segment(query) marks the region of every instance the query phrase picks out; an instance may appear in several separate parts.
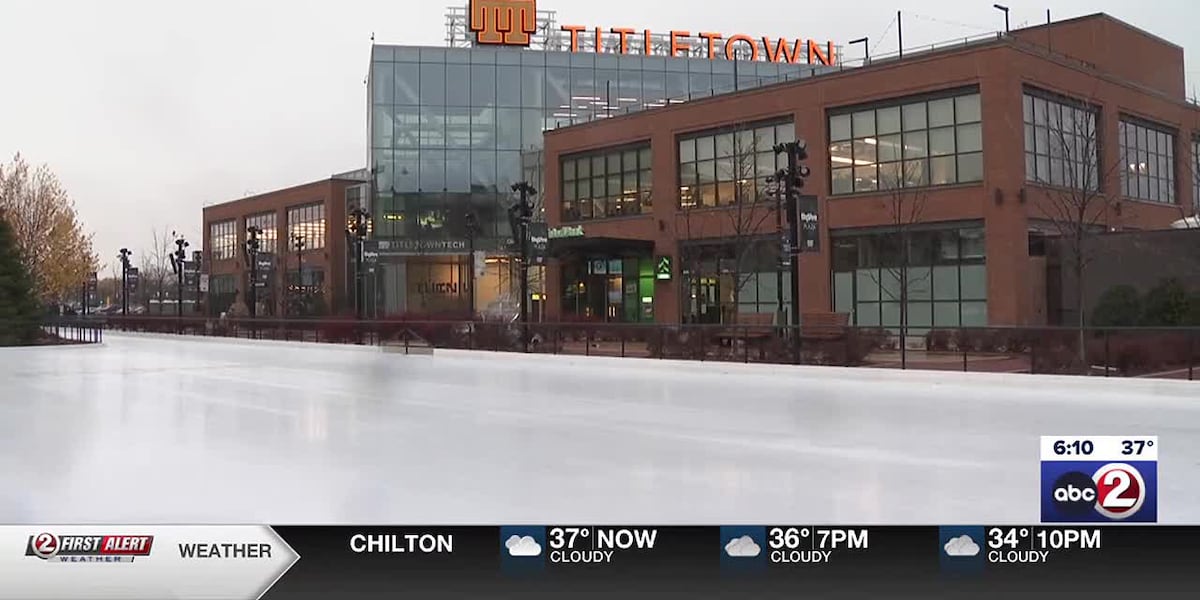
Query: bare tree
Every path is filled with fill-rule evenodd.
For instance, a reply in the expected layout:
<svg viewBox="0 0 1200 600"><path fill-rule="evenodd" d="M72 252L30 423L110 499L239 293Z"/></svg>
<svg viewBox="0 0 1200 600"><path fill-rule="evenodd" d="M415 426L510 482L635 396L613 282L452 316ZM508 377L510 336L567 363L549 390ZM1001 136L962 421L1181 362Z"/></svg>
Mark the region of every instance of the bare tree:
<svg viewBox="0 0 1200 600"><path fill-rule="evenodd" d="M757 165L757 156L760 151L766 149L760 137L753 128L740 128L733 133L733 161L734 191L733 206L723 211L731 236L733 296L733 323L737 321L742 291L748 283L754 280L757 271L752 268L770 248L772 244L778 244L777 237L763 237L770 232L767 225L775 223L779 205L775 202L767 202L766 190L758 190L756 184L760 181Z"/></svg>
<svg viewBox="0 0 1200 600"><path fill-rule="evenodd" d="M139 267L140 290L138 296L143 299L148 311L151 297L158 298L160 312L166 299L168 284L173 276L173 270L170 263L173 241L165 228L161 230L155 229L151 231L152 244L143 250Z"/></svg>
<svg viewBox="0 0 1200 600"><path fill-rule="evenodd" d="M1085 367L1087 358L1085 328L1087 323L1084 292L1087 269L1094 260L1094 250L1090 240L1108 229L1110 218L1121 215L1120 201L1106 193L1103 185L1117 174L1121 163L1104 165L1101 151L1096 109L1089 102L1073 101L1050 102L1052 109L1048 119L1049 173L1042 173L1040 163L1035 179L1047 186L1044 201L1038 203L1039 211L1053 225L1065 253L1066 267L1074 278L1077 291L1075 301L1079 361Z"/></svg>
<svg viewBox="0 0 1200 600"><path fill-rule="evenodd" d="M776 202L771 201L756 163L758 153L769 148L752 126L736 126L732 132L732 156L717 158L718 189L733 192L727 200L723 194L718 199L720 210L715 211L691 201L681 202L680 220L682 232L681 261L690 278L691 292L699 296L704 259L716 257L721 265L727 264L733 309L730 314L731 321L736 324L743 290L755 277L757 270L753 268L778 240L775 224L778 207ZM690 190L695 198L697 190ZM698 243L709 239L711 243Z"/></svg>
<svg viewBox="0 0 1200 600"><path fill-rule="evenodd" d="M923 181L928 175L921 163L911 161L891 167L883 166L880 170L880 187L890 192L882 202L889 220L889 228L899 246L890 265L882 268L881 276L872 271L871 277L887 300L899 303L900 319L900 348L902 369L907 367L907 336L909 327L909 302L914 290L925 289L930 284L931 271L914 277L911 270L913 263L913 227L922 223L927 199L926 188Z"/></svg>
<svg viewBox="0 0 1200 600"><path fill-rule="evenodd" d="M1180 219L1174 226L1180 229L1200 229L1200 197L1193 193L1193 200L1190 213L1182 201L1176 203L1180 215ZM1200 153L1197 153L1197 142L1192 142L1188 147L1189 160L1184 162L1186 172L1191 176L1188 178L1193 190L1200 190Z"/></svg>

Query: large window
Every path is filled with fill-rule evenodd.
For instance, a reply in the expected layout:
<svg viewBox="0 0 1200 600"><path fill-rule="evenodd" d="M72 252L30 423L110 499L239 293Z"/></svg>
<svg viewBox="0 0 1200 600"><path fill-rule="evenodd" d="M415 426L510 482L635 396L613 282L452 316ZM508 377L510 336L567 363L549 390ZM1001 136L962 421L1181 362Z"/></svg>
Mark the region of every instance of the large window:
<svg viewBox="0 0 1200 600"><path fill-rule="evenodd" d="M651 151L648 144L567 157L561 162L563 221L573 221L635 215L650 211L652 207L651 182Z"/></svg>
<svg viewBox="0 0 1200 600"><path fill-rule="evenodd" d="M1119 126L1119 136L1121 156L1123 193L1127 197L1161 203L1176 203L1174 151L1175 134L1159 126L1123 117Z"/></svg>
<svg viewBox="0 0 1200 600"><path fill-rule="evenodd" d="M294 239L297 234L303 236L305 243L305 248L309 250L321 249L325 247L326 241L326 224L325 207L323 203L317 203L308 205L288 208L288 228L289 240Z"/></svg>
<svg viewBox="0 0 1200 600"><path fill-rule="evenodd" d="M1024 97L1024 140L1027 181L1082 190L1099 190L1097 110L1085 103L1042 92L1025 92Z"/></svg>
<svg viewBox="0 0 1200 600"><path fill-rule="evenodd" d="M211 247L211 259L215 261L235 259L237 255L237 242L236 221L230 220L210 224L210 232L209 236Z"/></svg>
<svg viewBox="0 0 1200 600"><path fill-rule="evenodd" d="M987 281L984 231L977 228L894 232L874 233L835 237L833 255L834 311L851 314L853 324L866 327L880 327L896 330L902 325L902 301L907 304L908 335L921 335L930 328L978 327L987 325ZM906 251L909 257L907 264L901 258Z"/></svg>
<svg viewBox="0 0 1200 600"><path fill-rule="evenodd" d="M773 148L776 144L795 141L795 131L793 123L789 121L785 123L752 124L683 137L679 141L679 203L681 208L710 207L735 204L740 201L757 201L765 195L767 178L784 166L785 157L775 155Z"/></svg>
<svg viewBox="0 0 1200 600"><path fill-rule="evenodd" d="M781 309L786 316L791 307L790 272L779 270L779 241L771 236L754 239L744 239L735 243L689 243L681 246L683 316L687 323L745 323L748 314L777 314Z"/></svg>
<svg viewBox="0 0 1200 600"><path fill-rule="evenodd" d="M831 186L832 194L848 194L907 187L921 187L983 181L982 135L980 97L977 91L960 95L899 103L871 108L834 111L829 116Z"/></svg>
<svg viewBox="0 0 1200 600"><path fill-rule="evenodd" d="M246 217L245 222L247 231L250 227L256 227L260 229L259 239L260 243L259 248L260 252L271 253L279 253L278 239L277 216L275 212L269 212Z"/></svg>

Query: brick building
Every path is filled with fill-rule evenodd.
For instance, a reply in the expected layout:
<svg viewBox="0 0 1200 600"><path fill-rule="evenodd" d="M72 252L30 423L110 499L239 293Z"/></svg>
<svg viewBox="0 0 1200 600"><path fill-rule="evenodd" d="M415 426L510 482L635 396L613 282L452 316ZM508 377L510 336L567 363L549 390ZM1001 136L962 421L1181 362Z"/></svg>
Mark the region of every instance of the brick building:
<svg viewBox="0 0 1200 600"><path fill-rule="evenodd" d="M351 172L326 179L203 208L204 270L209 276L208 309L209 315L218 315L228 310L239 299L248 306L256 296L256 314L260 316L292 316L335 313L353 308L354 285L348 268L347 215L362 202L367 190L366 172ZM260 285L250 292L251 269L245 249L250 227L261 229L257 274ZM297 252L296 237L303 239L302 249Z"/></svg>
<svg viewBox="0 0 1200 600"><path fill-rule="evenodd" d="M899 326L901 299L907 303L907 323L914 328L1047 323L1046 263L1040 238L1062 233L1052 217L1062 196L1081 191L1103 197L1088 216L1097 230L1122 231L1166 228L1183 216L1194 214L1200 110L1186 101L1183 49L1104 14L1097 14L931 51L874 61L865 66L550 131L545 135L547 208L552 260L547 272L547 318L666 322L727 322L747 313L788 313L791 274L800 278L802 312L841 312L861 326ZM818 197L821 251L803 254L796 269L780 269L780 231L768 180L784 163L772 147L799 138L807 139L811 173L803 192ZM635 165L649 163L652 194L639 194ZM904 265L903 286L894 267Z"/></svg>

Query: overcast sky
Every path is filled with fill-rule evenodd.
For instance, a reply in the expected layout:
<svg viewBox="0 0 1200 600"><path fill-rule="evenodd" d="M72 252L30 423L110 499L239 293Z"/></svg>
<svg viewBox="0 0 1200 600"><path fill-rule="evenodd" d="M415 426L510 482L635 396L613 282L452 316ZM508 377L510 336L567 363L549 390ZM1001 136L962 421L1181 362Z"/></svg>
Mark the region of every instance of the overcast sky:
<svg viewBox="0 0 1200 600"><path fill-rule="evenodd" d="M153 228L183 231L199 248L201 207L364 167L367 141L365 85L371 34L384 43L443 46L445 6L466 1L366 0L205 0L197 3L172 0L0 0L0 53L4 84L0 93L0 160L7 163L18 150L34 163L49 163L69 189L105 263L124 245L138 252L149 244ZM905 45L910 47L1003 29L1003 17L990 0L857 0L850 2L663 0L539 0L539 8L558 11L560 23L666 31L673 29L828 39L841 43L868 35L875 55L897 50L895 12L904 10ZM1056 20L1103 11L1188 48L1189 81L1197 82L1199 44L1191 40L1200 10L1188 0L1146 0L1138 2L1059 0L1008 0L1013 27L1043 22L1048 7Z"/></svg>

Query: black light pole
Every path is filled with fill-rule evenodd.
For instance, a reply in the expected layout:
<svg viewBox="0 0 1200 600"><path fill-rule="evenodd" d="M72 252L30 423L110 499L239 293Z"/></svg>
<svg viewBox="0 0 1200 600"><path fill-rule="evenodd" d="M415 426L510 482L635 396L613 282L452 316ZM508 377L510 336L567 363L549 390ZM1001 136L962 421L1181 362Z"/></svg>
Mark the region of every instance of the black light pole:
<svg viewBox="0 0 1200 600"><path fill-rule="evenodd" d="M481 230L477 215L472 211L468 211L464 217L465 229L465 233L467 237L469 254L468 263L469 272L468 279L469 284L468 288L469 314L471 320L474 321L476 317L476 303L475 294L476 290L475 259L475 245L476 239Z"/></svg>
<svg viewBox="0 0 1200 600"><path fill-rule="evenodd" d="M869 37L862 37L848 42L849 45L858 44L863 44L865 54L864 63L865 67L870 61L870 56Z"/></svg>
<svg viewBox="0 0 1200 600"><path fill-rule="evenodd" d="M786 217L789 226L788 243L793 265L791 281L792 307L792 325L798 328L800 324L799 233L798 196L805 183L805 179L811 175L810 169L799 162L808 158L807 145L803 139L778 145L773 148L776 154L787 153L787 171L785 182Z"/></svg>
<svg viewBox="0 0 1200 600"><path fill-rule="evenodd" d="M1009 15L1010 9L1006 6L998 4L994 4L994 8L1003 12L1005 17L1005 32L1008 33L1010 32L1010 26Z"/></svg>
<svg viewBox="0 0 1200 600"><path fill-rule="evenodd" d="M184 271L187 254L186 249L190 244L180 234L175 241L177 249L174 253L170 255L172 266L177 276L177 317L182 319L183 313L183 287Z"/></svg>
<svg viewBox="0 0 1200 600"><path fill-rule="evenodd" d="M785 312L784 283L784 270L790 267L790 262L788 258L790 254L790 245L787 235L784 230L784 211L782 182L786 179L787 175L786 171L781 171L772 176L768 177L767 181L771 194L775 200L776 228L780 244L780 252L776 267L777 309L776 314L781 326L786 322L787 316Z"/></svg>
<svg viewBox="0 0 1200 600"><path fill-rule="evenodd" d="M129 258L133 253L124 247L119 250L119 256L122 266L122 287L121 291L122 305L122 317L127 317L128 303L127 299L128 289L127 275L130 265Z"/></svg>
<svg viewBox="0 0 1200 600"><path fill-rule="evenodd" d="M302 297L303 287L303 267L302 256L305 245L305 235L298 233L293 235L293 246L296 252L297 262L297 278L296 291L294 307L298 316L300 305L299 299Z"/></svg>
<svg viewBox="0 0 1200 600"><path fill-rule="evenodd" d="M364 301L365 289L362 273L363 251L364 241L368 232L368 223L371 216L369 210L359 207L350 212L350 217L354 219L352 228L347 230L347 235L354 240L355 256L354 274L355 280L355 304L356 318L361 321L364 317Z"/></svg>
<svg viewBox="0 0 1200 600"><path fill-rule="evenodd" d="M519 235L518 240L521 264L520 269L521 278L520 287L520 316L522 324L522 335L524 352L528 352L529 348L528 323L528 303L529 299L528 276L530 259L529 238L529 225L532 219L532 208L529 197L537 193L535 188L526 181L522 181L512 185L512 190L520 194L519 203L510 208L510 219L520 231L513 231L514 236Z"/></svg>
<svg viewBox="0 0 1200 600"><path fill-rule="evenodd" d="M250 271L250 278L248 294L249 300L249 313L252 318L257 316L257 298L258 268L257 257L260 247L260 242L259 237L263 232L258 226L252 226L247 229L248 238L245 243L245 253Z"/></svg>

